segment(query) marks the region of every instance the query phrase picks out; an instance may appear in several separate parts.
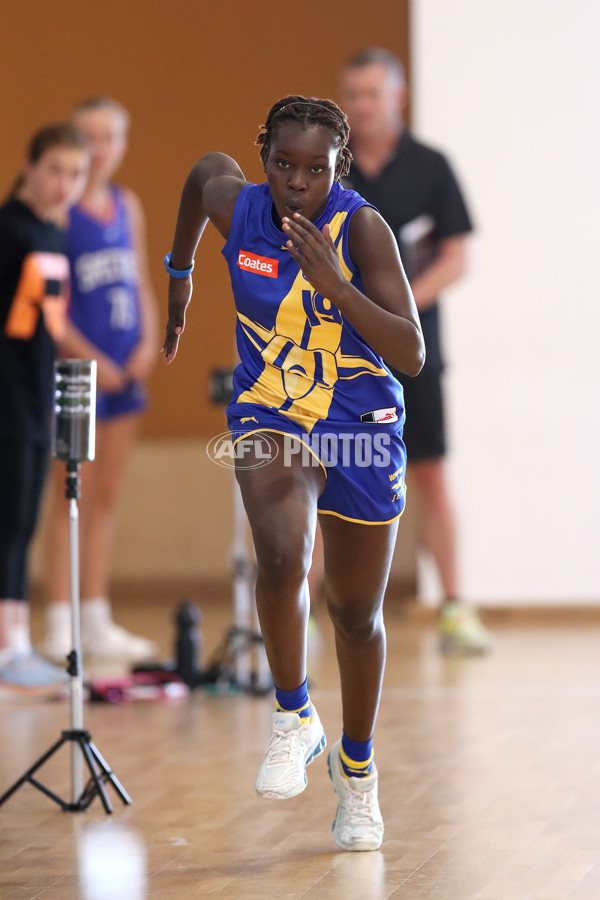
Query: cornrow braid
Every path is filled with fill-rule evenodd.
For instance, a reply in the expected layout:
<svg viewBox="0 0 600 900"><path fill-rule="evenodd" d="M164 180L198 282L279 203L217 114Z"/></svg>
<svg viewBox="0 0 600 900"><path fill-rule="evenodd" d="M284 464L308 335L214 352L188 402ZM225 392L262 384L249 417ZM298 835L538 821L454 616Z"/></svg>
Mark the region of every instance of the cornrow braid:
<svg viewBox="0 0 600 900"><path fill-rule="evenodd" d="M335 102L329 99L309 98L299 95L290 95L279 100L269 110L265 124L260 126L260 132L255 142L260 148L260 157L265 166L269 156L272 136L276 128L284 121L298 122L303 128L314 125L328 129L335 137L338 144L338 164L336 174L338 180L348 174L352 157L348 144L350 132L347 116Z"/></svg>

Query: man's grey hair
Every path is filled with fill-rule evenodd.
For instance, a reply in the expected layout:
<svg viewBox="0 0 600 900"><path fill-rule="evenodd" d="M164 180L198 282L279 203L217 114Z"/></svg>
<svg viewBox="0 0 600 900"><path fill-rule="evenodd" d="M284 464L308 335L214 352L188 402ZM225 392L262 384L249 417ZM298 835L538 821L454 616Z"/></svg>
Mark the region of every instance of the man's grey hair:
<svg viewBox="0 0 600 900"><path fill-rule="evenodd" d="M391 52L386 49L377 47L363 49L351 55L344 64L344 68L349 69L353 69L362 68L373 65L380 65L384 67L392 77L396 80L398 84L404 84L406 81L405 69L400 59Z"/></svg>

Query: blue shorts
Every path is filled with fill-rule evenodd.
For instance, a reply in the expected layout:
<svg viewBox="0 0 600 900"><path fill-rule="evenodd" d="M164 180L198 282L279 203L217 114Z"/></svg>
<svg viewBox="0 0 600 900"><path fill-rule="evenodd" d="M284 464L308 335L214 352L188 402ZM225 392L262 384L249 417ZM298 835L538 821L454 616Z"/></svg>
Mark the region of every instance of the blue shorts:
<svg viewBox="0 0 600 900"><path fill-rule="evenodd" d="M124 390L115 393L97 392L96 409L96 419L101 420L108 420L125 415L143 411L147 405L147 392L145 386L138 382L130 382Z"/></svg>
<svg viewBox="0 0 600 900"><path fill-rule="evenodd" d="M238 460L243 449L241 440L257 432L275 432L298 440L283 440L284 464L292 465L297 458L304 465L321 466L326 476L326 483L318 501L318 512L362 524L387 524L401 517L405 504L405 485L406 453L402 437L402 421L388 424L359 422L342 424L318 421L309 435L301 426L276 411L256 404L231 404L227 412L228 421Z"/></svg>

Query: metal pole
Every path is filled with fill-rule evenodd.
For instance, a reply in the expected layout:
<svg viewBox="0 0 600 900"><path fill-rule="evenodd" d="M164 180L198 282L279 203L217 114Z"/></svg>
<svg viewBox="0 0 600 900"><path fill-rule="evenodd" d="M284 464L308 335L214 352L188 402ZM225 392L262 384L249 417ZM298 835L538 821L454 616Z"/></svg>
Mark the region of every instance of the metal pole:
<svg viewBox="0 0 600 900"><path fill-rule="evenodd" d="M78 527L78 507L76 498L71 498L69 513L70 588L71 620L71 645L74 656L70 662L70 722L72 730L81 730L83 726L83 692L81 660L79 590L79 550ZM76 803L83 793L83 757L78 743L74 741L71 744L71 774L72 802ZM69 477L78 479L79 463L75 475L70 472Z"/></svg>

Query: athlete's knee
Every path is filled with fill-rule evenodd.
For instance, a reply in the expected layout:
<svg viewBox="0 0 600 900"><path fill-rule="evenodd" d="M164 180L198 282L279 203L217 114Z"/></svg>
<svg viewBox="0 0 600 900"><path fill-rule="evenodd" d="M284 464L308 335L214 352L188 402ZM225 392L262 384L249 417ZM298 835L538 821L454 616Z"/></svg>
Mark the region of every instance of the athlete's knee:
<svg viewBox="0 0 600 900"><path fill-rule="evenodd" d="M303 537L297 538L274 531L255 538L255 547L257 559L258 575L262 585L276 591L291 587L297 588L305 581L310 567L311 557L310 550Z"/></svg>
<svg viewBox="0 0 600 900"><path fill-rule="evenodd" d="M258 576L262 585L275 592L282 591L290 588L297 589L306 580L308 567L299 554L282 551L278 551L262 556L257 554Z"/></svg>
<svg viewBox="0 0 600 900"><path fill-rule="evenodd" d="M358 643L368 642L380 636L383 630L382 598L373 598L366 596L343 596L337 595L328 590L327 601L329 614L336 631L345 638Z"/></svg>

